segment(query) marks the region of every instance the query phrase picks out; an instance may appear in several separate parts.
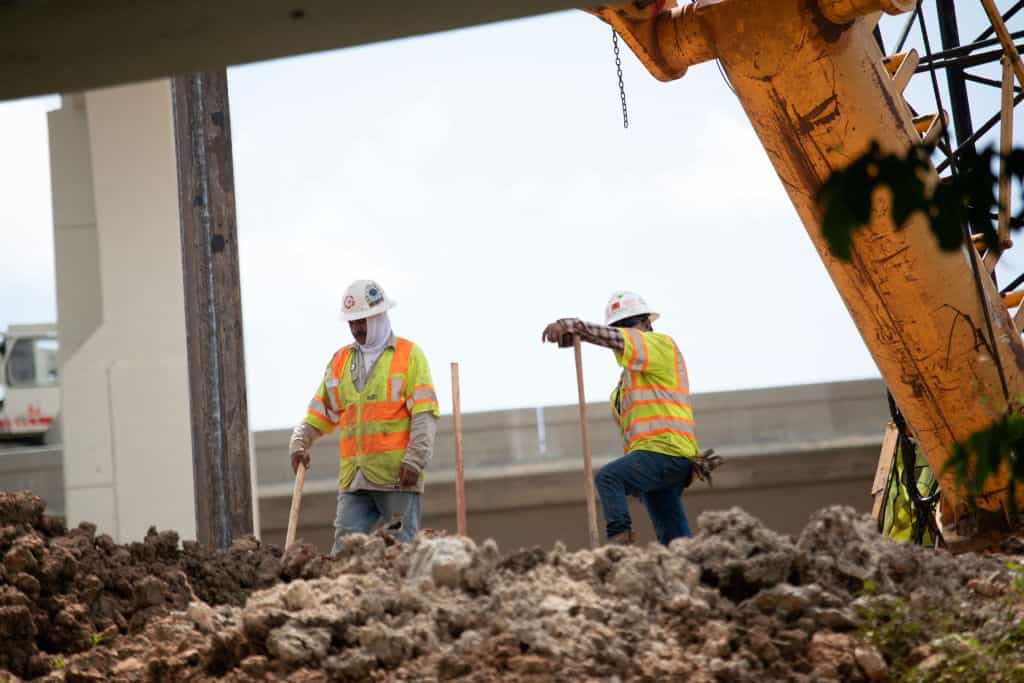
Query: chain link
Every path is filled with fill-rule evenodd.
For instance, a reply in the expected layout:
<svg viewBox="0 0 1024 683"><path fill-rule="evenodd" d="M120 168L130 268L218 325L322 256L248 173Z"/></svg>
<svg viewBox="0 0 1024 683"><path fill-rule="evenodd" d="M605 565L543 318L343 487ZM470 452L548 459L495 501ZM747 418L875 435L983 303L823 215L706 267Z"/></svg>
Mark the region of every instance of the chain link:
<svg viewBox="0 0 1024 683"><path fill-rule="evenodd" d="M623 123L624 129L628 129L629 125L626 99L618 41L618 37L614 28L612 28L612 35L613 49L617 74L622 109Z"/></svg>

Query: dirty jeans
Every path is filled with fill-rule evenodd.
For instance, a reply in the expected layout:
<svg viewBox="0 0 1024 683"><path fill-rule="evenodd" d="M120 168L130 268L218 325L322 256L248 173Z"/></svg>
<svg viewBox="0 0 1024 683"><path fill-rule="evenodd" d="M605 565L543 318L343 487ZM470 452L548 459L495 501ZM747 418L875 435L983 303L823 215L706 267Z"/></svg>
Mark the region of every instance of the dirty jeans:
<svg viewBox="0 0 1024 683"><path fill-rule="evenodd" d="M690 478L692 463L689 458L672 456L654 452L637 450L629 453L605 465L596 475L595 481L606 523L606 533L608 537L631 530L631 520L626 496L637 496L644 502L660 543L667 545L675 538L691 535L682 501L682 493Z"/></svg>
<svg viewBox="0 0 1024 683"><path fill-rule="evenodd" d="M391 534L398 542L407 543L414 539L419 529L421 512L419 493L407 491L364 491L339 492L335 524L335 540L331 555L336 555L340 548L340 539L345 535L355 533L371 533L378 525L390 527L401 521L400 528Z"/></svg>

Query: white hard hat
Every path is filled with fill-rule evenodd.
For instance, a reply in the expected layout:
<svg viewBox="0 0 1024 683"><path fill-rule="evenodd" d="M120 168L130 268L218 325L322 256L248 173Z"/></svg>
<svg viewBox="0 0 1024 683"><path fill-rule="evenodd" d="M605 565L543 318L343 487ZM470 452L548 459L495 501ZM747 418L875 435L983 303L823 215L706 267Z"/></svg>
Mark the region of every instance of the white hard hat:
<svg viewBox="0 0 1024 683"><path fill-rule="evenodd" d="M395 306L396 302L388 298L378 283L373 280L357 280L348 287L343 298L341 310L342 319L350 321L368 318L384 312Z"/></svg>
<svg viewBox="0 0 1024 683"><path fill-rule="evenodd" d="M614 293L610 298L605 309L605 325L611 325L616 322L638 315L649 315L651 322L659 317L658 313L653 312L644 299L635 293L621 290Z"/></svg>

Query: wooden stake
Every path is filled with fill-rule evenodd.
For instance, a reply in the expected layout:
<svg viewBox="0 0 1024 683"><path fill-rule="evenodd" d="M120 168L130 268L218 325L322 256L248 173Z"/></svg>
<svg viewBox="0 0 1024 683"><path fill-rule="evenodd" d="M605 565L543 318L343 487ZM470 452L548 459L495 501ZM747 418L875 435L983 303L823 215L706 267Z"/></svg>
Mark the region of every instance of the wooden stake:
<svg viewBox="0 0 1024 683"><path fill-rule="evenodd" d="M300 463L296 473L291 506L285 542L285 552L294 543L296 534L298 520L301 504L302 493L307 467Z"/></svg>
<svg viewBox="0 0 1024 683"><path fill-rule="evenodd" d="M886 489L890 475L890 471L899 437L899 432L894 422L890 420L886 426L875 476L871 489L871 494L873 498L872 516L878 524L879 530L882 526L881 515L886 496Z"/></svg>
<svg viewBox="0 0 1024 683"><path fill-rule="evenodd" d="M451 362L453 414L453 424L455 451L455 478L457 521L457 532L459 536L467 536L467 515L464 482L464 467L462 441L460 397L459 376L458 362Z"/></svg>
<svg viewBox="0 0 1024 683"><path fill-rule="evenodd" d="M573 335L573 339L578 389L580 419L583 450L585 488L588 517L590 546L595 549L599 543L597 520L595 487L593 478L586 405L583 377L581 344L579 335Z"/></svg>

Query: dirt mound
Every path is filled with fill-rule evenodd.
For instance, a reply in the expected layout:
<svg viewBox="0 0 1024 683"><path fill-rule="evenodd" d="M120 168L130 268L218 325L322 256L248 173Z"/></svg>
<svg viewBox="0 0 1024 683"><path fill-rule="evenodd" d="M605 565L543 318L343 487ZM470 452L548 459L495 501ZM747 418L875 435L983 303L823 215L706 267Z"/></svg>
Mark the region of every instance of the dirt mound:
<svg viewBox="0 0 1024 683"><path fill-rule="evenodd" d="M29 492L0 493L0 672L31 678L49 674L60 657L97 648L127 634L140 632L155 617L186 608L193 602L242 605L250 592L293 577L283 571L279 550L250 538L240 539L230 551L208 553L189 542L180 550L177 532L150 530L143 542L118 545L106 534L97 535L95 526L87 523L68 531L60 518L45 515L43 500Z"/></svg>
<svg viewBox="0 0 1024 683"><path fill-rule="evenodd" d="M471 681L756 681L970 680L1024 680L1024 570L1007 556L957 556L888 542L849 508L829 508L815 515L797 540L776 534L739 509L701 515L697 536L665 546L610 547L570 553L563 547L522 550L501 558L496 545L450 537L422 538L412 547L388 546L381 537L349 536L337 561L328 561L301 547L285 558L286 577L299 579L250 594L244 606L193 601L184 611L169 611L138 630L66 659L46 680L205 681L430 681L455 679Z"/></svg>

